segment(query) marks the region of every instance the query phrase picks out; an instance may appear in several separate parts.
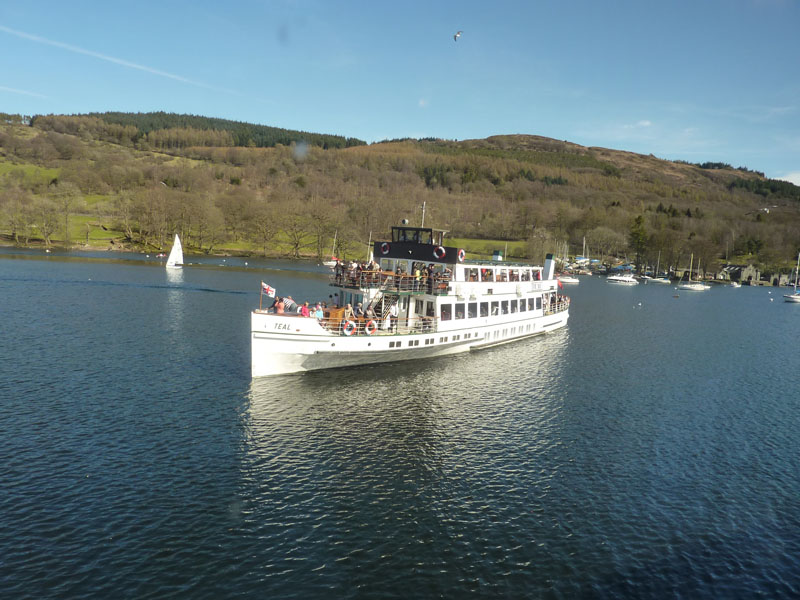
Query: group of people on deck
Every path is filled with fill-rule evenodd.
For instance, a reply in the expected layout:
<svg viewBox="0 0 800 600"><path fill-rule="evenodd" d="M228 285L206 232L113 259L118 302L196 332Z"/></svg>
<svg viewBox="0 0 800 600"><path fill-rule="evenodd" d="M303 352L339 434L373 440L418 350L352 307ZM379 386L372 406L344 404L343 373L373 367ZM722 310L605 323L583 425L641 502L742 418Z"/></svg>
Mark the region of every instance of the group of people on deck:
<svg viewBox="0 0 800 600"><path fill-rule="evenodd" d="M299 315L305 317L314 317L320 320L324 318L324 310L326 307L326 302L318 302L312 306L306 301L299 303L295 302L291 296L282 297L278 296L270 308L271 311L277 314L286 314Z"/></svg>
<svg viewBox="0 0 800 600"><path fill-rule="evenodd" d="M423 262L413 262L411 268L411 272L407 272L403 263L398 263L396 271L382 271L373 259L366 263L352 261L346 264L340 261L334 266L335 284L344 286L359 287L366 285L383 283L388 279L392 279L391 283L394 288L405 291L426 291L433 294L438 283L450 281L452 277L452 270L446 266L442 270L438 270L433 262L427 265Z"/></svg>

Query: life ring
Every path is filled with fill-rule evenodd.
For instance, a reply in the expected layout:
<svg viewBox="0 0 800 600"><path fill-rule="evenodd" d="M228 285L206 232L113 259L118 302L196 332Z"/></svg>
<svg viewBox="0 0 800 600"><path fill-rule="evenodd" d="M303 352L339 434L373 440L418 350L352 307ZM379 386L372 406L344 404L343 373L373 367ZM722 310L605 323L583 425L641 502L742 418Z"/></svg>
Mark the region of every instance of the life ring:
<svg viewBox="0 0 800 600"><path fill-rule="evenodd" d="M357 329L356 323L351 320L347 320L342 322L342 331L345 336L350 336L354 334Z"/></svg>
<svg viewBox="0 0 800 600"><path fill-rule="evenodd" d="M463 249L459 249L457 254L459 262L463 262L465 258L465 250Z"/></svg>
<svg viewBox="0 0 800 600"><path fill-rule="evenodd" d="M376 332L378 328L377 325L374 320L369 320L365 325L365 333L368 335L372 335Z"/></svg>
<svg viewBox="0 0 800 600"><path fill-rule="evenodd" d="M383 242L380 247L381 252L383 255L387 255L390 251L390 244L386 242Z"/></svg>
<svg viewBox="0 0 800 600"><path fill-rule="evenodd" d="M442 260L446 256L446 252L443 246L438 246L434 249L433 253L434 257L438 260Z"/></svg>

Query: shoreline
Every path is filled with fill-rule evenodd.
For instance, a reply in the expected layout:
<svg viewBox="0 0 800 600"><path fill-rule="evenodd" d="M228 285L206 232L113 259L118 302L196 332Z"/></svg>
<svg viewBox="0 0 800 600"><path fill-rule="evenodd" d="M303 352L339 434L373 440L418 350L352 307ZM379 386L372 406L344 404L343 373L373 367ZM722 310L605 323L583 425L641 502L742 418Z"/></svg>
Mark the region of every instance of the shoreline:
<svg viewBox="0 0 800 600"><path fill-rule="evenodd" d="M68 246L57 243L51 243L50 249L65 252L115 252L135 254L149 254L168 253L163 249L148 250L126 244L113 242L107 245L103 244L98 245L88 244L72 244ZM299 257L287 256L279 254L271 254L266 256L251 252L221 248L210 252L189 252L184 249L184 254L189 257L216 257L225 258L229 257L261 259L270 260L274 259L304 262L318 260L315 256L303 255ZM0 240L0 247L43 251L48 249L42 240L30 240L28 244L17 244L13 240L9 240L7 235L1 235Z"/></svg>

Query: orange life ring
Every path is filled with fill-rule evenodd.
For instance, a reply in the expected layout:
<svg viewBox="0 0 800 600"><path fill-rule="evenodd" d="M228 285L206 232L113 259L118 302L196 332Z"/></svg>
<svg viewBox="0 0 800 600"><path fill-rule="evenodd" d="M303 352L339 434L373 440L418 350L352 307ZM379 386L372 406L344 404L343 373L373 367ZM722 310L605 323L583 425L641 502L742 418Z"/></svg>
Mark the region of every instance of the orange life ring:
<svg viewBox="0 0 800 600"><path fill-rule="evenodd" d="M390 250L390 244L386 242L385 242L380 245L381 253L384 255L388 254Z"/></svg>
<svg viewBox="0 0 800 600"><path fill-rule="evenodd" d="M349 336L353 335L356 331L357 327L355 322L351 320L347 320L342 322L342 331L345 336Z"/></svg>
<svg viewBox="0 0 800 600"><path fill-rule="evenodd" d="M465 250L463 249L459 249L457 254L459 262L463 262L465 258Z"/></svg>
<svg viewBox="0 0 800 600"><path fill-rule="evenodd" d="M441 246L437 246L434 250L433 253L434 257L438 260L440 260L444 258L446 254L445 248Z"/></svg>
<svg viewBox="0 0 800 600"><path fill-rule="evenodd" d="M369 320L365 325L365 332L367 335L371 335L375 333L377 330L377 325L374 320Z"/></svg>

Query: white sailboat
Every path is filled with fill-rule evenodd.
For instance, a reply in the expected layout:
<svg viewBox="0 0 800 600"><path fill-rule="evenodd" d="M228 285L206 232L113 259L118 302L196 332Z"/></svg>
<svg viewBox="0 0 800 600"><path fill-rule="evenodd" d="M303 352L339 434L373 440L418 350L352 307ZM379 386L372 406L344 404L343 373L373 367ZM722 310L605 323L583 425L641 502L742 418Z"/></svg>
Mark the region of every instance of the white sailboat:
<svg viewBox="0 0 800 600"><path fill-rule="evenodd" d="M800 276L800 253L798 257L794 287L794 293L790 294L784 294L784 300L787 302L800 303L800 294L797 289L798 287L798 279Z"/></svg>
<svg viewBox="0 0 800 600"><path fill-rule="evenodd" d="M692 281L691 277L692 275L693 257L692 253L690 260L690 268L689 270L688 281L679 285L679 289L691 291L704 291L710 289L710 286L698 281ZM698 272L700 269L699 262L698 264Z"/></svg>
<svg viewBox="0 0 800 600"><path fill-rule="evenodd" d="M331 258L330 260L323 261L322 265L332 268L339 262L337 257L335 256L336 242L338 231L339 230L335 231L334 239L332 247Z"/></svg>
<svg viewBox="0 0 800 600"><path fill-rule="evenodd" d="M660 256L661 252L659 249L656 269L653 278L649 281L656 283L664 283L668 284L672 282L670 280L668 276L661 277L659 276L660 264Z"/></svg>
<svg viewBox="0 0 800 600"><path fill-rule="evenodd" d="M182 268L184 261L183 256L182 245L178 235L176 233L172 248L166 262L166 268Z"/></svg>

